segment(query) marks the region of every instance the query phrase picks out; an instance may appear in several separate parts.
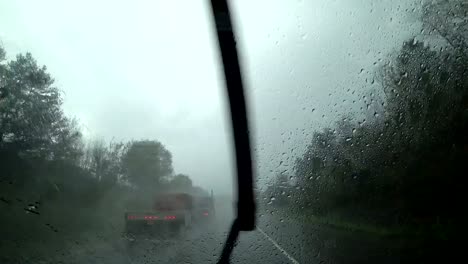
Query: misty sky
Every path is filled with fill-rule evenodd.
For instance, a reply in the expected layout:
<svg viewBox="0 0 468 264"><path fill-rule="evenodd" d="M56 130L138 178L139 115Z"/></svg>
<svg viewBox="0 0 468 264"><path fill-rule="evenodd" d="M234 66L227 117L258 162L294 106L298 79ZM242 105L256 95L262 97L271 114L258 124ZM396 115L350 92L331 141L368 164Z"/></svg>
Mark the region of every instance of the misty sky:
<svg viewBox="0 0 468 264"><path fill-rule="evenodd" d="M93 1L89 0L71 1L56 0L30 1L0 0L0 38L11 59L16 53L30 51L40 64L45 64L56 81L56 85L64 91L64 108L67 115L78 118L86 138L111 140L158 139L172 152L176 172L189 174L196 184L209 189L231 191L233 181L230 128L216 42L207 0L167 1ZM387 54L399 47L403 41L419 31L421 25L416 22L417 9L408 1L379 1L365 0L255 1L241 0L233 4L245 81L247 85L259 177L267 179L277 172L291 171L293 158L301 154L313 131L327 126L345 114L354 113L358 116L367 116L360 109L359 94L370 89L378 89L378 82L371 82L375 69L384 63Z"/></svg>

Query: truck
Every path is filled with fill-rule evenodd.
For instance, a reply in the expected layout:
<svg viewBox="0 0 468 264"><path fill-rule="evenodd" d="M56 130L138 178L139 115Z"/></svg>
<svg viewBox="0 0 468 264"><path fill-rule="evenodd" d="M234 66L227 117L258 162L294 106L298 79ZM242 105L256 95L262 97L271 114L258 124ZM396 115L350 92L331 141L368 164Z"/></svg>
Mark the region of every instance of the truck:
<svg viewBox="0 0 468 264"><path fill-rule="evenodd" d="M215 210L213 192L211 192L211 196L197 196L194 200L194 206L192 215L194 220L197 224L201 224L210 223L215 219Z"/></svg>
<svg viewBox="0 0 468 264"><path fill-rule="evenodd" d="M133 235L155 235L162 236L167 235L174 236L179 235L192 226L193 204L193 196L186 193L167 193L163 194L155 195L152 208L150 210L142 211L131 211L125 212L125 233Z"/></svg>
<svg viewBox="0 0 468 264"><path fill-rule="evenodd" d="M212 222L215 216L213 192L211 192L211 196L203 195L194 195L180 192L178 193L164 193L154 196L150 210L136 211L129 211L125 212L125 234L135 236L141 235L163 237L176 237L182 235L186 231L196 225L201 225Z"/></svg>

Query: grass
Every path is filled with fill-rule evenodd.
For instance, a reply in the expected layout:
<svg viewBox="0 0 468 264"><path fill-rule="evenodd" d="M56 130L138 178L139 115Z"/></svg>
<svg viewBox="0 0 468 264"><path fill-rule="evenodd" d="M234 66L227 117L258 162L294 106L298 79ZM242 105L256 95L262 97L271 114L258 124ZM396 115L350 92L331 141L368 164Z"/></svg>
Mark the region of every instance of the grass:
<svg viewBox="0 0 468 264"><path fill-rule="evenodd" d="M347 221L342 219L326 216L320 216L309 215L305 216L300 216L299 219L308 223L315 224L319 224L326 225L331 227L348 231L353 232L361 232L383 236L399 236L403 235L408 232L404 228L388 227L374 225L363 223L355 223Z"/></svg>
<svg viewBox="0 0 468 264"><path fill-rule="evenodd" d="M284 212L285 215L289 215L288 220L317 225L324 225L332 228L350 232L359 232L382 237L425 238L433 238L439 240L448 240L453 233L453 231L449 225L444 225L436 223L423 225L409 225L387 226L379 225L363 222L352 221L343 217L333 215L319 216L313 214L309 212L297 213L291 216L290 212ZM277 213L282 214L281 210L275 210Z"/></svg>

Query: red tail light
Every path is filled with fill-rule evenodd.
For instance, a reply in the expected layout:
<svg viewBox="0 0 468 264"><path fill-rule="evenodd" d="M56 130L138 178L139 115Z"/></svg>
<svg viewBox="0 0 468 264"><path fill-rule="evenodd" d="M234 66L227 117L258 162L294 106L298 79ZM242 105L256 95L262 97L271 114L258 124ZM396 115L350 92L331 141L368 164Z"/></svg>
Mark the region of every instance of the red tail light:
<svg viewBox="0 0 468 264"><path fill-rule="evenodd" d="M164 219L167 220L172 220L176 219L176 216L165 216Z"/></svg>
<svg viewBox="0 0 468 264"><path fill-rule="evenodd" d="M209 215L208 212L204 212L203 214L204 216L208 216Z"/></svg>

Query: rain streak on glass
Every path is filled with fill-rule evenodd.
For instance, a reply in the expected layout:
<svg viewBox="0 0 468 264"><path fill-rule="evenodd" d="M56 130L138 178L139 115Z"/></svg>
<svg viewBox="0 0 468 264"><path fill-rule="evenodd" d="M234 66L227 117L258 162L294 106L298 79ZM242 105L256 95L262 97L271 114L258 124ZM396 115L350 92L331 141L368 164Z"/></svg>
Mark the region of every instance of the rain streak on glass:
<svg viewBox="0 0 468 264"><path fill-rule="evenodd" d="M64 2L56 0L21 2L0 1L0 126L0 234L0 263L199 263L216 261L233 217L233 172L231 140L217 50L207 3L198 2L136 1L95 1Z"/></svg>
<svg viewBox="0 0 468 264"><path fill-rule="evenodd" d="M463 1L352 1L297 1L293 3L274 3L238 4L241 44L245 51L245 62L248 72L256 146L257 180L262 187L258 190L259 227L299 263L404 263L427 262L437 259L434 253L450 248L447 243L454 236L463 192L459 184L466 167L462 161L466 156L466 118L468 35L468 5ZM248 11L256 8L261 17L248 15Z"/></svg>
<svg viewBox="0 0 468 264"><path fill-rule="evenodd" d="M233 155L231 126L217 41L209 1L59 1L0 1L0 263L216 263L236 212L236 173ZM451 241L462 241L457 232L464 199L467 150L468 4L463 0L404 1L342 0L291 1L230 1L243 77L246 86L257 205L257 230L241 233L232 253L231 263L448 263L454 256Z"/></svg>

